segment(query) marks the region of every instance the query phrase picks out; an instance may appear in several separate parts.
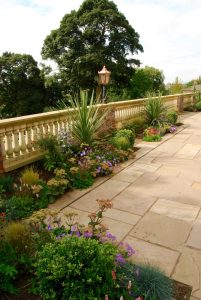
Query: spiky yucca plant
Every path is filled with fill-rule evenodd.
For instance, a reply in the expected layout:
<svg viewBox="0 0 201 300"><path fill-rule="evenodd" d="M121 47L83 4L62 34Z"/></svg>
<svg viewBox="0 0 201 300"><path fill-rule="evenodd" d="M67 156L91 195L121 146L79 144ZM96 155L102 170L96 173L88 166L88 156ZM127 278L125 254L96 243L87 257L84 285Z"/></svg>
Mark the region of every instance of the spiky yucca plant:
<svg viewBox="0 0 201 300"><path fill-rule="evenodd" d="M152 98L150 97L145 103L145 109L144 109L146 121L148 124L149 125L155 126L159 127L162 120L163 120L166 109L164 105L163 101L160 95L157 97Z"/></svg>
<svg viewBox="0 0 201 300"><path fill-rule="evenodd" d="M80 91L80 98L70 99L71 106L73 109L73 122L72 133L73 137L77 142L91 144L97 136L108 112L108 110L101 110L100 100L95 100L93 91L90 98L88 91Z"/></svg>

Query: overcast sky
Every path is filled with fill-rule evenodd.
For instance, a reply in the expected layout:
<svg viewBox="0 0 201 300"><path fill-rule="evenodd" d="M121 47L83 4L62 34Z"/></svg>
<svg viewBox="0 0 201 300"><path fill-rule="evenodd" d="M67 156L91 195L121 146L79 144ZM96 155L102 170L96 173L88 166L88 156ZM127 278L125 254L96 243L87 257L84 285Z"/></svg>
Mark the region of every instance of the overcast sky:
<svg viewBox="0 0 201 300"><path fill-rule="evenodd" d="M158 68L164 72L166 82L173 82L177 76L184 82L198 77L201 73L201 0L114 0L121 12L125 15L129 22L140 35L140 41L144 48L144 53L138 56L143 66L148 65ZM78 9L83 0L0 0L0 54L6 51L30 54L39 62L41 62L40 52L45 38L52 29L57 29L64 14L68 13L73 9Z"/></svg>

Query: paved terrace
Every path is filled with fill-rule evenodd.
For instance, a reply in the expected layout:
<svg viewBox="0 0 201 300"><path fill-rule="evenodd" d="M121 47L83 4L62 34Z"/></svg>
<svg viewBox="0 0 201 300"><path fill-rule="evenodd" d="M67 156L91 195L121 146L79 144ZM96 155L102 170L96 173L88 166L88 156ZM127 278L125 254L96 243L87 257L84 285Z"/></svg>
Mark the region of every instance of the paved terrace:
<svg viewBox="0 0 201 300"><path fill-rule="evenodd" d="M87 223L89 213L97 210L96 198L112 199L114 207L105 213L104 223L108 225L109 229L118 239L129 243L137 252L133 261L150 262L164 270L166 274L179 281L193 286L193 295L192 300L201 299L201 279L200 275L201 269L201 113L189 113L184 121L185 125L181 127L176 135L166 135L161 143L150 143L142 142L137 145L141 149L136 153L136 158L121 165L116 174L108 178L99 178L91 189L80 191L74 191L67 193L51 207L61 208L61 213L68 211L75 211L79 214L81 223Z"/></svg>

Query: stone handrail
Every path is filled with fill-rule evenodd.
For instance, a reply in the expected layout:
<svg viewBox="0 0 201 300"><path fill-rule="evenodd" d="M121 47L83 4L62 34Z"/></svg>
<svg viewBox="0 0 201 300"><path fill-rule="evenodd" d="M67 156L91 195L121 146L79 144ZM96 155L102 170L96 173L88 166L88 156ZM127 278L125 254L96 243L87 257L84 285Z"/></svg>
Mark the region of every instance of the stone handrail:
<svg viewBox="0 0 201 300"><path fill-rule="evenodd" d="M37 139L49 133L50 134L57 135L62 130L68 131L71 135L73 121L74 109L67 109L65 110L55 111L8 119L0 120L0 172L7 172L29 164L42 158L43 156L36 143ZM108 115L106 119L105 128L114 127L118 128L134 119L137 116L143 111L145 103L148 98L142 98L144 99L131 100L98 105L103 109L108 109ZM161 96L165 104L169 109L177 110L181 111L186 106L193 102L194 93L184 93L186 94L181 94L166 96Z"/></svg>

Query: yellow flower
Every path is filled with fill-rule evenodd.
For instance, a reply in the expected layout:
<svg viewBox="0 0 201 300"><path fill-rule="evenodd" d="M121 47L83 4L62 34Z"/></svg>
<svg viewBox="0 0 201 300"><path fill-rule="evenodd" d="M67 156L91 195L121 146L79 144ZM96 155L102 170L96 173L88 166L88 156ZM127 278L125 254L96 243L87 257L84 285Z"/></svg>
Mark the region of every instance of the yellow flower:
<svg viewBox="0 0 201 300"><path fill-rule="evenodd" d="M71 169L70 167L70 172L73 173L78 173L79 172L79 168L77 167L72 167Z"/></svg>
<svg viewBox="0 0 201 300"><path fill-rule="evenodd" d="M51 179L47 182L48 187L49 186L53 186L58 187L59 185L58 181L54 178L53 178Z"/></svg>
<svg viewBox="0 0 201 300"><path fill-rule="evenodd" d="M64 169L55 169L55 171L54 172L57 177L62 177L66 175L66 173Z"/></svg>

